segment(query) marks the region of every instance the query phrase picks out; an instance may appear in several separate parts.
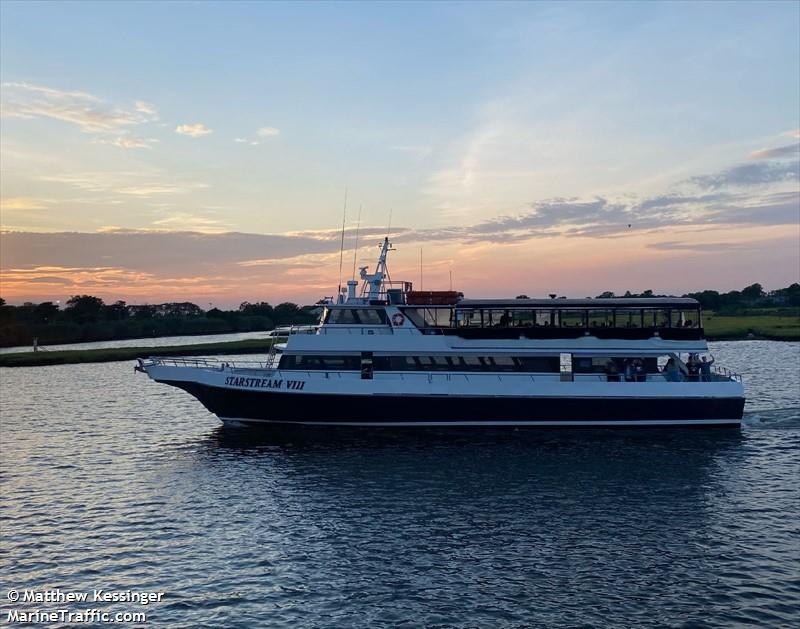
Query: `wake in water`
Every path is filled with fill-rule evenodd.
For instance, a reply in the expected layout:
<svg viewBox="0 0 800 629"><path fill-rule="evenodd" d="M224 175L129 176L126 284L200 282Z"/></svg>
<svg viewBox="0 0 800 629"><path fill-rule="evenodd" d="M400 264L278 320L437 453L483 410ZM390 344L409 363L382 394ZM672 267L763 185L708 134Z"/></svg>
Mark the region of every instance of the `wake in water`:
<svg viewBox="0 0 800 629"><path fill-rule="evenodd" d="M743 425L750 427L800 427L800 406L786 408L754 411L746 412L743 417Z"/></svg>

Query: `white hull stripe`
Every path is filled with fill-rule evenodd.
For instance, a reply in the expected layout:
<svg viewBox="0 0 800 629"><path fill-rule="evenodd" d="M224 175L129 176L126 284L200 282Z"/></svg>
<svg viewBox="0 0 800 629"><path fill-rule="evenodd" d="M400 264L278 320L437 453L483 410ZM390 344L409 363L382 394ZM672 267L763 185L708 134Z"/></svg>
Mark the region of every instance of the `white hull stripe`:
<svg viewBox="0 0 800 629"><path fill-rule="evenodd" d="M349 426L374 427L448 427L479 426L483 427L504 426L591 426L599 427L608 426L657 426L680 425L738 425L742 424L742 419L687 419L665 420L604 420L524 421L402 421L367 422L316 421L286 421L255 419L247 419L220 417L221 422L233 424L249 424L258 423L290 425Z"/></svg>

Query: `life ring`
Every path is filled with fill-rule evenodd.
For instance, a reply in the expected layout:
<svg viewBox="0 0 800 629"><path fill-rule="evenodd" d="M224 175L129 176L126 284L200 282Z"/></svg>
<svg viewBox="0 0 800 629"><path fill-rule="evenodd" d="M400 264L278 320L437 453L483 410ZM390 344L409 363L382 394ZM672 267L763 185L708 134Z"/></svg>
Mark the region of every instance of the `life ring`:
<svg viewBox="0 0 800 629"><path fill-rule="evenodd" d="M403 325L405 320L405 316L401 313L395 313L392 317L391 321L393 326L398 327Z"/></svg>

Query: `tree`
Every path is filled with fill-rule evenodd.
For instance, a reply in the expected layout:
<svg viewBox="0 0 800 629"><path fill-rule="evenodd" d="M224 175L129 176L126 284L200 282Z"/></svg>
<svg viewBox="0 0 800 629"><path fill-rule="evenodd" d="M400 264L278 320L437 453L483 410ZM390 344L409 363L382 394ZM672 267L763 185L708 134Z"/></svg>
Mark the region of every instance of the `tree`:
<svg viewBox="0 0 800 629"><path fill-rule="evenodd" d="M195 304L190 302L174 302L172 303L164 303L161 307L164 312L165 316L181 318L186 317L192 317L201 316L203 312L201 308Z"/></svg>
<svg viewBox="0 0 800 629"><path fill-rule="evenodd" d="M788 306L800 306L800 283L794 283L783 289L775 290L772 294L779 302Z"/></svg>
<svg viewBox="0 0 800 629"><path fill-rule="evenodd" d="M114 303L115 304L104 306L104 315L107 320L116 321L127 319L129 315L128 309L125 301L119 300Z"/></svg>
<svg viewBox="0 0 800 629"><path fill-rule="evenodd" d="M15 321L16 317L15 313L16 309L15 307L6 304L5 301L0 298L0 325L11 325Z"/></svg>
<svg viewBox="0 0 800 629"><path fill-rule="evenodd" d="M53 322L58 313L59 309L58 305L48 301L49 302L42 302L36 306L33 314L34 322L44 324Z"/></svg>
<svg viewBox="0 0 800 629"><path fill-rule="evenodd" d="M103 300L94 296L84 295L74 295L67 302L67 307L65 311L72 318L79 323L96 321L104 306Z"/></svg>
<svg viewBox="0 0 800 629"><path fill-rule="evenodd" d="M741 290L740 294L743 299L750 302L757 301L765 296L765 293L761 284L755 283Z"/></svg>
<svg viewBox="0 0 800 629"><path fill-rule="evenodd" d="M685 297L696 299L704 310L717 310L721 307L722 301L719 291L709 290L699 292L686 294Z"/></svg>
<svg viewBox="0 0 800 629"><path fill-rule="evenodd" d="M300 309L296 304L289 302L285 302L277 305L273 310L274 319L277 324L295 323L300 313Z"/></svg>
<svg viewBox="0 0 800 629"><path fill-rule="evenodd" d="M239 307L239 312L244 315L249 316L260 316L273 317L274 308L267 302L260 302L256 303L242 302Z"/></svg>
<svg viewBox="0 0 800 629"><path fill-rule="evenodd" d="M129 312L132 312L135 319L139 320L150 319L154 318L156 311L156 307L152 305L147 304L143 305L137 305L128 307Z"/></svg>

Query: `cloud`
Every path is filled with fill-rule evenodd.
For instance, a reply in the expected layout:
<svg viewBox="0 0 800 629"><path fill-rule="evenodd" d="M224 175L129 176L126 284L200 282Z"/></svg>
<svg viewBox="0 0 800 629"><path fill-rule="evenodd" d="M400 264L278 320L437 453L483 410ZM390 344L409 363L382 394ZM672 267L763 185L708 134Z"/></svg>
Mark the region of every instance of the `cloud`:
<svg viewBox="0 0 800 629"><path fill-rule="evenodd" d="M463 226L457 225L425 230L395 230L406 241L454 241L474 244L483 243L503 244L524 241L539 237L617 237L634 231L640 232L689 226L728 225L796 225L800 219L800 192L795 191L756 197L720 193L712 195L663 195L635 201L614 201L599 197L592 199L555 199L531 204L530 211Z"/></svg>
<svg viewBox="0 0 800 629"><path fill-rule="evenodd" d="M123 135L107 140L102 140L101 143L115 146L119 148L127 149L152 148L152 144L157 142L158 140L151 138L145 138Z"/></svg>
<svg viewBox="0 0 800 629"><path fill-rule="evenodd" d="M667 241L648 244L646 248L661 251L677 251L686 252L694 254L708 254L732 252L762 251L771 247L778 246L786 246L787 242L787 238L769 238L771 239L756 240L745 242L703 242L703 243L679 241ZM792 241L788 244L794 244Z"/></svg>
<svg viewBox="0 0 800 629"><path fill-rule="evenodd" d="M150 116L157 116L157 111L154 105L150 103L143 101L136 101L134 103L136 111L146 114Z"/></svg>
<svg viewBox="0 0 800 629"><path fill-rule="evenodd" d="M289 262L303 256L320 256L320 260L339 251L341 232L337 229L281 234L254 234L218 231L224 225L210 218L182 213L175 213L159 221L157 230L110 229L94 233L44 233L9 231L0 233L2 267L19 269L52 266L89 268L102 266L110 259L119 267L149 273L209 273L233 265L244 268ZM796 225L800 208L800 193L783 193L767 197L760 202L732 197L715 202L709 208L689 212L685 209L698 199L668 197L627 204L603 199L559 199L533 204L529 212L468 225L455 225L432 229L393 228L394 237L406 243L433 241L476 244L521 242L539 237L606 237L644 230L670 227L718 225ZM362 242L385 233L385 227L361 228ZM193 224L196 231L173 231L169 229ZM352 241L353 229L346 232L347 242Z"/></svg>
<svg viewBox="0 0 800 629"><path fill-rule="evenodd" d="M791 162L770 162L741 164L718 173L690 178L687 183L697 186L703 189L718 190L725 187L743 187L774 183L796 181L800 180L800 161Z"/></svg>
<svg viewBox="0 0 800 629"><path fill-rule="evenodd" d="M255 135L257 139L246 137L238 137L234 138L234 142L244 144L248 144L252 146L257 146L261 144L264 139L278 136L280 132L279 128L269 127L262 127L256 130Z"/></svg>
<svg viewBox="0 0 800 629"><path fill-rule="evenodd" d="M155 195L183 193L190 191L188 190L207 188L208 184L198 183L190 184L149 184L123 187L118 189L118 193L140 197L149 197Z"/></svg>
<svg viewBox="0 0 800 629"><path fill-rule="evenodd" d="M799 153L800 153L800 143L769 149L761 149L751 153L751 159L768 159L786 157L792 157Z"/></svg>
<svg viewBox="0 0 800 629"><path fill-rule="evenodd" d="M230 229L230 224L224 222L216 219L213 219L186 212L177 212L154 222L158 227L167 230L193 231L203 233L217 233L226 231Z"/></svg>
<svg viewBox="0 0 800 629"><path fill-rule="evenodd" d="M15 117L25 119L48 118L77 125L83 133L100 134L114 134L122 132L128 127L153 120L153 112L141 110L137 105L132 109L110 105L100 98L86 92L63 90L22 82L3 82L2 87L2 115L6 117Z"/></svg>
<svg viewBox="0 0 800 629"><path fill-rule="evenodd" d="M194 190L204 189L209 187L207 183L181 180L177 180L173 177L168 177L156 169L138 171L90 171L65 174L41 176L39 180L51 183L64 184L82 191L103 196L101 200L106 203L118 203L120 198L127 198L136 197L143 198L155 195L188 193ZM110 195L123 195L123 197L115 197Z"/></svg>
<svg viewBox="0 0 800 629"><path fill-rule="evenodd" d="M797 139L800 139L800 129L794 129L783 134L783 135Z"/></svg>
<svg viewBox="0 0 800 629"><path fill-rule="evenodd" d="M123 194L144 197L148 197L153 195L166 194L173 194L184 191L181 187L172 185L144 185L142 186L131 186L118 189L118 192Z"/></svg>
<svg viewBox="0 0 800 629"><path fill-rule="evenodd" d="M261 127L256 131L256 135L263 138L276 136L280 134L280 130L276 128L272 127Z"/></svg>
<svg viewBox="0 0 800 629"><path fill-rule="evenodd" d="M4 288L8 295L27 296L46 293L41 289L25 288L34 280L47 287L48 295L57 294L59 283L73 285L76 290L118 298L137 295L151 301L154 295L185 295L194 299L199 295L242 295L244 290L287 297L294 289L298 273L303 275L302 294L327 291L338 257L341 234L340 229L314 230L280 234L254 234L220 231L226 225L203 215L175 212L157 221L155 230L109 229L93 233L41 233L17 231L0 232L0 266L4 271ZM433 229L393 228L393 236L407 247L413 243L434 242L445 244L494 245L521 243L540 238L617 238L633 232L659 234L672 230L688 235L687 228L762 226L797 225L800 214L800 191L791 191L757 197L741 193L664 195L632 200L560 198L530 204L528 211L469 224L454 224ZM763 250L756 246L725 241L706 245L667 240L649 245L650 249L677 252L716 253ZM127 190L133 195L170 194L179 191L166 186ZM383 227L361 227L361 242L386 234ZM353 242L354 228L344 234L348 245ZM774 246L765 240L764 247Z"/></svg>
<svg viewBox="0 0 800 629"><path fill-rule="evenodd" d="M188 124L178 125L175 130L176 133L189 136L195 138L204 136L212 133L212 130L201 123L195 123L193 124Z"/></svg>
<svg viewBox="0 0 800 629"><path fill-rule="evenodd" d="M251 234L235 232L203 233L191 231L143 230L110 230L96 233L64 232L47 233L12 231L0 232L0 266L4 269L28 269L46 267L63 267L86 268L105 266L112 259L117 267L149 273L193 274L200 273L217 273L218 269L249 260L262 260L266 251L274 260L301 255L338 252L339 243L336 238L327 239L273 234Z"/></svg>
<svg viewBox="0 0 800 629"><path fill-rule="evenodd" d="M0 199L0 209L5 211L26 210L35 210L44 209L50 202L50 201L28 197L10 197L8 198Z"/></svg>

